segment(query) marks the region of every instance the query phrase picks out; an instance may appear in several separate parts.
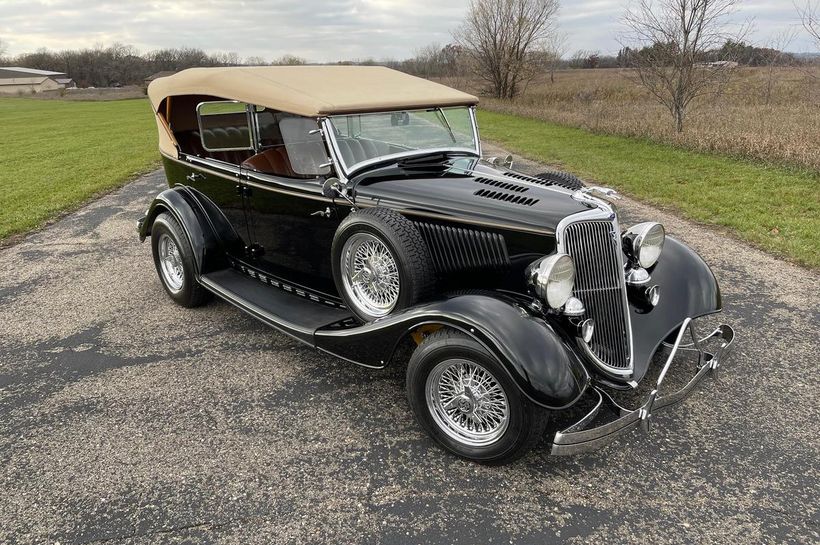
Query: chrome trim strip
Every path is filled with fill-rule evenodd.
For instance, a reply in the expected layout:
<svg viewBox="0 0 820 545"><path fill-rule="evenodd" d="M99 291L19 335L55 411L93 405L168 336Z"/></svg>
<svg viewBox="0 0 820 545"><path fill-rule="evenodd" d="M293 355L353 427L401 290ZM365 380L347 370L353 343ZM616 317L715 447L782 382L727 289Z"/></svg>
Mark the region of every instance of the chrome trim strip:
<svg viewBox="0 0 820 545"><path fill-rule="evenodd" d="M207 160L193 156L186 156L188 161L175 158L161 152L162 156L171 161L184 165L193 167L212 175L236 182L241 182L247 185L264 190L305 198L328 203L335 203L335 199L325 197L318 194L314 195L308 192L293 191L272 187L271 185L255 182L249 178L256 174L246 171L248 178L241 179L237 168L235 177L207 167ZM549 229L533 228L500 223L484 220L457 217L431 212L427 212L387 205L392 209L406 215L439 219L459 223L543 235L554 235L553 231ZM382 202L376 204L357 201L356 206L360 208L383 206L389 203ZM305 180L309 183L312 180Z"/></svg>

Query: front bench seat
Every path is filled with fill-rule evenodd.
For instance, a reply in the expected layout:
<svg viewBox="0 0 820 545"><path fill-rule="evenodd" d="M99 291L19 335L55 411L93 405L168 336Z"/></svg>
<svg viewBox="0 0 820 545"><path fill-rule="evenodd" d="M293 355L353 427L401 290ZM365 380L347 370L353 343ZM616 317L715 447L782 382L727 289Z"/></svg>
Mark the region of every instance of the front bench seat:
<svg viewBox="0 0 820 545"><path fill-rule="evenodd" d="M253 156L242 162L241 167L250 170L267 174L288 177L296 177L296 174L291 167L286 151L280 147L265 150Z"/></svg>

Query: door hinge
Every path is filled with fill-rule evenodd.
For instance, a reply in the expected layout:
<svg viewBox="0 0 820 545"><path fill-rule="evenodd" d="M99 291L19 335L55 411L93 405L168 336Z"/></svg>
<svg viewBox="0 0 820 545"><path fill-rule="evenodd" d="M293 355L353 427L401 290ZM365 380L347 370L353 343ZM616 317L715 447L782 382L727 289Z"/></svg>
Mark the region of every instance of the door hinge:
<svg viewBox="0 0 820 545"><path fill-rule="evenodd" d="M237 185L236 186L236 190L239 196L244 197L250 197L252 193L251 188L251 187L239 184Z"/></svg>

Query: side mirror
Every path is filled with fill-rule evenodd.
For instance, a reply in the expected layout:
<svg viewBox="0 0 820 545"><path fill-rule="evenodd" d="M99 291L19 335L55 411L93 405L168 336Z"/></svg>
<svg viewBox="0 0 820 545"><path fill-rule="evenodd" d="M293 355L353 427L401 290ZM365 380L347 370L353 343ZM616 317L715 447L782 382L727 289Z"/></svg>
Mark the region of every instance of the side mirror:
<svg viewBox="0 0 820 545"><path fill-rule="evenodd" d="M324 197L331 198L335 198L342 195L342 193L339 179L335 177L328 177L324 182L322 188L322 193Z"/></svg>

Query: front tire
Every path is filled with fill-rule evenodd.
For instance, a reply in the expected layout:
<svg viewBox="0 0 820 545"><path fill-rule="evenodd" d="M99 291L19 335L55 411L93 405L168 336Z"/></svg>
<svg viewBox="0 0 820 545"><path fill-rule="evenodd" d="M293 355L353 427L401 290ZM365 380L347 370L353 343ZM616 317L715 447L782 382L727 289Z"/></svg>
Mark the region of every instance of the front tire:
<svg viewBox="0 0 820 545"><path fill-rule="evenodd" d="M151 229L152 252L155 266L166 293L179 305L189 308L200 306L208 300L210 294L197 282L193 250L183 228L173 216L167 213L161 213L155 219Z"/></svg>
<svg viewBox="0 0 820 545"><path fill-rule="evenodd" d="M463 333L442 328L426 338L413 353L407 369L407 394L412 409L419 423L431 437L449 451L461 457L484 464L498 465L512 462L525 454L543 437L548 419L548 411L534 404L522 394L502 365L475 340Z"/></svg>

